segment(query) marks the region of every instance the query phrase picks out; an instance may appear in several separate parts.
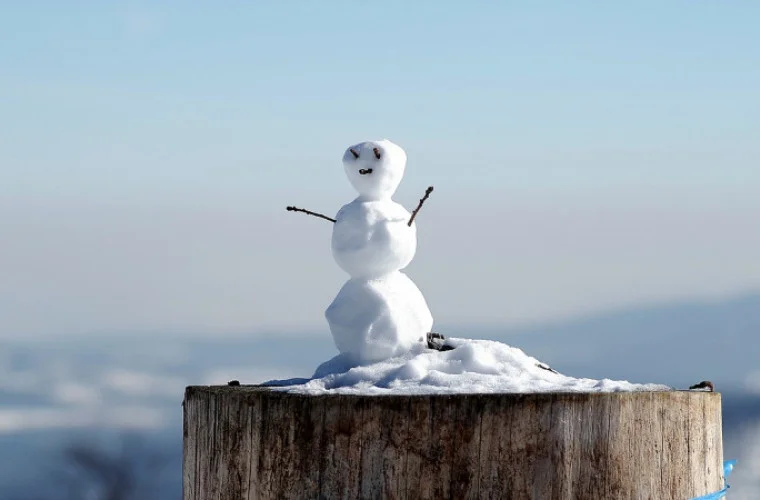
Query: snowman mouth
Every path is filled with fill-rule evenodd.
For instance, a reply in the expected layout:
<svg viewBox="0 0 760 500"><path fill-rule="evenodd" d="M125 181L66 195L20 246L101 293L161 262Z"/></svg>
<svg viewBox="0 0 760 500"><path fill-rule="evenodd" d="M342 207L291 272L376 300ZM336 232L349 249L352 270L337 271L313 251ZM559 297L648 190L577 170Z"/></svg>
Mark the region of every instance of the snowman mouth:
<svg viewBox="0 0 760 500"><path fill-rule="evenodd" d="M372 168L368 169L360 169L359 172L360 175L365 175L370 174L374 171L373 170Z"/></svg>

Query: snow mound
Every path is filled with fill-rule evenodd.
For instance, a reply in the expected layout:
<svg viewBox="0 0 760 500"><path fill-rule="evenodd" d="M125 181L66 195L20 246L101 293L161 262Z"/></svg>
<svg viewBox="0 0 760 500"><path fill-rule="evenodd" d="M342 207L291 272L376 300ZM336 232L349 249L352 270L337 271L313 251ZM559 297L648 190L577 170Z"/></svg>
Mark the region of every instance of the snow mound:
<svg viewBox="0 0 760 500"><path fill-rule="evenodd" d="M568 377L558 373L536 359L525 354L522 350L494 341L448 338L445 343L454 349L443 351L433 350L421 345L416 345L406 354L370 364L357 366L351 363L348 356L341 354L320 365L311 379L297 379L282 381L271 381L264 384L279 390L310 395L329 394L353 394L370 395L393 394L431 394L577 392L660 391L672 390L667 386L656 384L636 384L625 381L599 380Z"/></svg>

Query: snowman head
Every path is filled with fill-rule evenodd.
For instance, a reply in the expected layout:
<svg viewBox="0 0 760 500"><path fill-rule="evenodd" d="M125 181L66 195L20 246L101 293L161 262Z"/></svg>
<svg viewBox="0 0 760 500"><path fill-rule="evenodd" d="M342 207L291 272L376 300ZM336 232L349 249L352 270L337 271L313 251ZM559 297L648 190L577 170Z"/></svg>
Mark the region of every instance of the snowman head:
<svg viewBox="0 0 760 500"><path fill-rule="evenodd" d="M361 197L370 200L377 200L390 198L396 190L403 176L407 158L403 148L385 139L378 141L368 141L351 146L346 151L343 157L343 163L348 179Z"/></svg>

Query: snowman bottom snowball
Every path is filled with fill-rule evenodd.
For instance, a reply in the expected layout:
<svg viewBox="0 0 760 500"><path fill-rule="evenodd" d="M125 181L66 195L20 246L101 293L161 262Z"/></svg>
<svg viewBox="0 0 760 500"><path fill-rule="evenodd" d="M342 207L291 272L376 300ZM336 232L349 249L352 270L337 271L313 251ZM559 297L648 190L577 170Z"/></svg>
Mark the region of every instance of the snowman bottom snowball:
<svg viewBox="0 0 760 500"><path fill-rule="evenodd" d="M400 355L411 349L413 345L426 343L426 332L430 332L433 324L433 318L422 294L414 282L401 272L396 271L380 279L370 280L351 279L346 282L325 313L337 348L353 362L362 363L374 362Z"/></svg>

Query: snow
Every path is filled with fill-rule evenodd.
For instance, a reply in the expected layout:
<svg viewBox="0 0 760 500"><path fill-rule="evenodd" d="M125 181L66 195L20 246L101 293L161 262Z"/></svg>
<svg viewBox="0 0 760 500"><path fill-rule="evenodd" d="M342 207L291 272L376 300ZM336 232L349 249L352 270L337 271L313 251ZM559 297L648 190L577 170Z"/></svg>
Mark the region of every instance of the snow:
<svg viewBox="0 0 760 500"><path fill-rule="evenodd" d="M669 390L667 386L634 384L624 381L580 379L562 375L516 348L497 342L481 340L451 339L446 341L446 350L429 349L426 336L432 330L433 318L422 294L413 281L400 271L410 263L416 252L416 225L409 222L412 214L391 199L405 172L407 156L402 148L387 140L362 142L349 147L344 153L343 164L348 179L359 194L356 199L342 207L336 216L332 236L332 252L337 263L350 276L325 313L339 355L321 365L309 380L271 381L265 384L282 390L308 394L337 393L360 394L512 393L567 391L590 392L652 390Z"/></svg>
<svg viewBox="0 0 760 500"><path fill-rule="evenodd" d="M376 141L367 141L348 147L343 155L343 163L346 174L350 182L364 200L375 200L390 199L401 181L405 170L407 158L406 154L402 148L386 139ZM362 174L368 170L372 170L371 174ZM375 154L375 148L380 157Z"/></svg>
<svg viewBox="0 0 760 500"><path fill-rule="evenodd" d="M335 394L378 395L502 393L570 392L666 391L672 388L657 384L638 384L622 381L575 378L550 371L546 365L517 348L496 341L449 338L444 343L454 349L439 352L417 344L404 354L369 364L356 365L344 353L320 365L311 379L271 381L264 384L283 391L312 395Z"/></svg>
<svg viewBox="0 0 760 500"><path fill-rule="evenodd" d="M347 281L325 313L338 350L343 353L348 361L356 363L374 362L402 354L410 349L414 345L422 345L428 331L432 328L433 320L424 298L414 282L401 272L395 271L377 280L351 279Z"/></svg>
<svg viewBox="0 0 760 500"><path fill-rule="evenodd" d="M415 346L422 346L426 335L432 328L433 318L422 294L413 281L401 272L412 260L416 251L416 224L409 224L411 214L402 206L391 199L403 176L406 165L406 155L402 148L387 140L363 142L349 147L342 158L347 177L359 194L356 199L342 207L336 216L332 234L332 252L337 264L352 277L343 286L325 313L336 346L343 356L344 361L357 364L367 364L403 354Z"/></svg>
<svg viewBox="0 0 760 500"><path fill-rule="evenodd" d="M375 278L405 268L412 260L416 251L416 223L408 226L411 215L403 206L390 200L364 201L359 198L339 209L332 235L332 247L333 257L341 268L354 278Z"/></svg>

